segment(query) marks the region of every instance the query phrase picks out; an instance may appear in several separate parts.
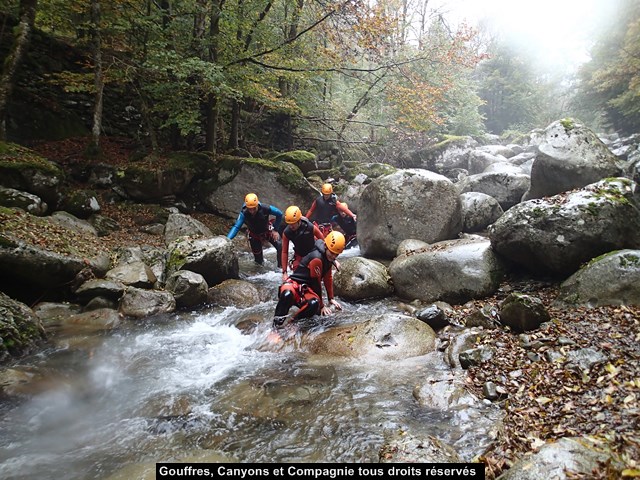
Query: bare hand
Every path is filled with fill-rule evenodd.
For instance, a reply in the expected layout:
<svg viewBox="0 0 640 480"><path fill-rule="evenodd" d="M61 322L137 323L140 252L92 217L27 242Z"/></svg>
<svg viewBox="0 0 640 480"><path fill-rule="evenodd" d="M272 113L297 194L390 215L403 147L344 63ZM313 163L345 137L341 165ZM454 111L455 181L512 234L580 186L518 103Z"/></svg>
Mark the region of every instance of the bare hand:
<svg viewBox="0 0 640 480"><path fill-rule="evenodd" d="M335 310L341 311L342 309L342 308L341 304L336 301L335 299L331 299L330 302L330 304L334 306L337 309Z"/></svg>
<svg viewBox="0 0 640 480"><path fill-rule="evenodd" d="M321 311L321 315L324 316L331 315L332 311L331 310L328 306L324 306Z"/></svg>

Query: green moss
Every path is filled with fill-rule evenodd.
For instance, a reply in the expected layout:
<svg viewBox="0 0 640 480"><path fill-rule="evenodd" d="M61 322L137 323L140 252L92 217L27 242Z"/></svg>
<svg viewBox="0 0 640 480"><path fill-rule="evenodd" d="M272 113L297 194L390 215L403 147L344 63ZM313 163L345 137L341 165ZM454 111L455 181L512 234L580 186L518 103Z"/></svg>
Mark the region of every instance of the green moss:
<svg viewBox="0 0 640 480"><path fill-rule="evenodd" d="M565 118L560 120L561 125L562 125L567 133L575 128L575 121L571 118Z"/></svg>
<svg viewBox="0 0 640 480"><path fill-rule="evenodd" d="M316 155L310 152L303 150L296 150L293 151L281 153L275 156L272 160L276 162L287 162L292 163L295 165L301 165L308 162L312 162L316 160Z"/></svg>
<svg viewBox="0 0 640 480"><path fill-rule="evenodd" d="M628 253L620 256L620 266L623 268L630 268L628 267L636 268L640 267L640 258L637 254Z"/></svg>
<svg viewBox="0 0 640 480"><path fill-rule="evenodd" d="M7 169L20 171L27 169L36 169L45 172L57 175L63 175L63 171L46 159L27 148L16 144L5 142L0 142L0 169Z"/></svg>
<svg viewBox="0 0 640 480"><path fill-rule="evenodd" d="M167 262L167 272L174 272L179 271L186 262L186 255L179 247L175 247L170 253Z"/></svg>
<svg viewBox="0 0 640 480"><path fill-rule="evenodd" d="M215 165L213 159L210 155L200 152L175 152L170 154L168 158L169 167L172 169L183 169L192 170L201 175L207 174L207 173L212 171Z"/></svg>
<svg viewBox="0 0 640 480"><path fill-rule="evenodd" d="M347 170L344 176L347 180L352 180L359 174L366 174L370 179L378 178L385 175L391 174L397 171L397 169L391 165L380 163L356 163Z"/></svg>
<svg viewBox="0 0 640 480"><path fill-rule="evenodd" d="M608 252L606 253L593 258L589 261L581 266L580 269L586 268L612 255L618 254L619 250L615 250L615 251Z"/></svg>
<svg viewBox="0 0 640 480"><path fill-rule="evenodd" d="M620 183L624 187L630 187L631 181L627 179L619 179L615 178L606 180L597 187L595 188L594 193L595 198L599 199L603 199L610 202L625 205L630 205L630 202L620 187Z"/></svg>
<svg viewBox="0 0 640 480"><path fill-rule="evenodd" d="M543 208L539 207L534 207L531 211L532 215L535 217L540 218L545 216L545 211Z"/></svg>
<svg viewBox="0 0 640 480"><path fill-rule="evenodd" d="M598 216L600 211L600 206L595 203L591 202L585 207L580 207L588 213L593 216Z"/></svg>
<svg viewBox="0 0 640 480"><path fill-rule="evenodd" d="M453 144L462 143L466 141L468 137L464 136L444 135L443 140L435 144L432 148L437 149L443 149L448 147Z"/></svg>

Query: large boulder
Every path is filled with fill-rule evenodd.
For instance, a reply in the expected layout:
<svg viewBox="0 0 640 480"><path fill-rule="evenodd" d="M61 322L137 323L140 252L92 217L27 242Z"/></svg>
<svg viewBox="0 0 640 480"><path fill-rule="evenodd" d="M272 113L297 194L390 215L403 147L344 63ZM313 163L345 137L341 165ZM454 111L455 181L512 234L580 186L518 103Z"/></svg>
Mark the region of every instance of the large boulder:
<svg viewBox="0 0 640 480"><path fill-rule="evenodd" d="M640 247L640 191L635 183L625 178L611 178L589 185L581 190L542 199L529 200L511 208L487 229L493 247L499 254L537 274L566 277L574 273L583 263L612 250Z"/></svg>
<svg viewBox="0 0 640 480"><path fill-rule="evenodd" d="M201 183L198 188L198 195L204 205L212 211L230 218L236 218L241 208L246 194L252 192L257 194L261 203L274 206L283 211L290 205L298 205L304 213L318 193L305 178L300 169L291 163L278 161L250 158L224 157L216 162L216 166L212 175Z"/></svg>
<svg viewBox="0 0 640 480"><path fill-rule="evenodd" d="M174 197L185 192L194 178L208 176L213 167L213 160L207 155L203 153L181 152L176 152L171 154L165 159L158 158L152 154L137 162L130 163L118 176L118 186L132 199L145 202L159 201L166 197Z"/></svg>
<svg viewBox="0 0 640 480"><path fill-rule="evenodd" d="M533 163L531 174L531 185L529 191L523 196L523 200L546 197L588 185L604 178L621 176L623 172L622 167L617 158L601 140L587 127L578 123L571 119L564 119L553 122L545 129L541 142L538 147L539 151Z"/></svg>
<svg viewBox="0 0 640 480"><path fill-rule="evenodd" d="M353 357L383 360L398 360L423 355L434 351L436 342L435 332L425 323L413 317L399 314L387 314L377 316L353 325L334 327L309 340L308 348L314 354L344 357Z"/></svg>
<svg viewBox="0 0 640 480"><path fill-rule="evenodd" d="M0 186L0 206L20 208L34 215L41 216L47 212L48 206L41 198L36 195L11 188L8 188Z"/></svg>
<svg viewBox="0 0 640 480"><path fill-rule="evenodd" d="M27 353L45 338L45 332L39 319L31 309L22 303L15 300L0 292L0 362L3 362L13 357L17 357Z"/></svg>
<svg viewBox="0 0 640 480"><path fill-rule="evenodd" d="M550 479L565 480L576 477L570 476L566 472L573 472L587 478L591 477L594 470L601 464L608 460L609 456L604 452L600 445L586 439L566 437L554 442L550 441L545 444L534 454L524 456L512 465L510 469L500 476L497 480L527 480Z"/></svg>
<svg viewBox="0 0 640 480"><path fill-rule="evenodd" d="M392 294L394 289L386 267L382 264L376 261L360 257L351 257L340 262L341 268L334 276L334 293L342 298L350 300L360 300L370 298L386 297Z"/></svg>
<svg viewBox="0 0 640 480"><path fill-rule="evenodd" d="M167 291L142 289L133 287L128 287L120 301L119 310L123 315L136 318L143 318L158 314L174 312L176 308L176 302L172 293Z"/></svg>
<svg viewBox="0 0 640 480"><path fill-rule="evenodd" d="M557 301L560 304L577 305L589 307L594 307L604 305L640 305L640 250L626 249L609 253L594 259L562 283Z"/></svg>
<svg viewBox="0 0 640 480"><path fill-rule="evenodd" d="M475 298L483 298L495 292L502 280L503 268L500 261L491 248L490 242L480 237L437 242L424 249L396 257L388 267L398 297L412 300L416 299L426 302L441 300L449 303L461 304Z"/></svg>
<svg viewBox="0 0 640 480"><path fill-rule="evenodd" d="M234 306L238 308L248 308L263 303L263 295L256 285L249 281L236 279L228 279L208 289L207 296L207 300L212 304L222 306Z"/></svg>
<svg viewBox="0 0 640 480"><path fill-rule="evenodd" d="M98 244L97 237L90 235L80 235L73 231L50 222L50 217L36 217L17 210L0 209L0 284L4 293L9 293L16 299L27 302L47 296L54 297L67 294L78 274L86 269L90 269L96 277L103 276L110 267L111 261L109 253ZM25 241L24 228L19 225L27 225L33 234L33 244Z"/></svg>
<svg viewBox="0 0 640 480"><path fill-rule="evenodd" d="M204 279L200 274L186 270L182 270L173 273L167 280L166 289L173 293L177 306L187 308L197 306L206 302L207 298L208 285Z"/></svg>
<svg viewBox="0 0 640 480"><path fill-rule="evenodd" d="M467 136L451 136L438 143L413 152L406 158L402 158L401 163L404 167L426 169L446 176L450 171L457 169L467 169L470 155L472 149L478 146L478 142L472 138Z"/></svg>
<svg viewBox="0 0 640 480"><path fill-rule="evenodd" d="M426 170L406 169L375 179L363 191L359 206L357 232L358 242L364 256L370 257L393 258L401 241L411 238L431 243L456 237L462 228L461 203L458 192L453 183L444 176Z"/></svg>
<svg viewBox="0 0 640 480"><path fill-rule="evenodd" d="M173 213L168 216L167 222L164 227L164 237L165 245L168 245L175 240L181 237L187 236L190 237L212 237L213 234L209 228L201 222L191 216L179 213Z"/></svg>
<svg viewBox="0 0 640 480"><path fill-rule="evenodd" d="M57 207L62 197L61 188L65 178L64 173L58 166L25 147L11 143L0 142L0 185L36 195L53 208Z"/></svg>
<svg viewBox="0 0 640 480"><path fill-rule="evenodd" d="M488 172L469 176L462 179L457 185L460 193L473 192L479 192L490 196L496 199L501 207L505 211L514 205L520 202L522 197L529 187L530 183L530 179L528 175L523 173L505 172Z"/></svg>
<svg viewBox="0 0 640 480"><path fill-rule="evenodd" d="M489 225L495 222L504 212L498 201L489 195L478 192L468 192L460 195L462 207L463 227L463 232L474 232L483 230Z"/></svg>
<svg viewBox="0 0 640 480"><path fill-rule="evenodd" d="M273 159L274 162L285 162L293 164L301 170L304 175L308 175L312 171L317 170L318 167L317 162L317 158L314 153L303 150L295 150L278 154Z"/></svg>
<svg viewBox="0 0 640 480"><path fill-rule="evenodd" d="M208 286L213 286L227 279L239 277L239 266L237 254L233 248L232 242L223 236L216 236L205 239L192 239L185 237L180 238L169 245L166 278L170 277L174 272L181 270L189 270L203 276Z"/></svg>

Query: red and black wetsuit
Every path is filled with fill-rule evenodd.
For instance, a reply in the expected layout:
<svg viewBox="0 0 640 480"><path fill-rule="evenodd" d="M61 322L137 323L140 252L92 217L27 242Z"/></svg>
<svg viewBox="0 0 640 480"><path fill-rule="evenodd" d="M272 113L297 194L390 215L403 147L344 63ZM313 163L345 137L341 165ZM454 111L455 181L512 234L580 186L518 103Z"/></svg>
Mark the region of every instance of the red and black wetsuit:
<svg viewBox="0 0 640 480"><path fill-rule="evenodd" d="M313 202L306 215L307 218L312 219L317 223L323 235L326 235L331 229L332 218L341 212L345 213L353 219L354 215L346 206L346 205L338 201L335 194L331 194L326 201L323 195L318 196Z"/></svg>
<svg viewBox="0 0 640 480"><path fill-rule="evenodd" d="M333 216L338 214L337 202L337 196L332 193L326 201L323 195L321 195L316 198L309 211L307 217L312 218L319 224L330 223Z"/></svg>
<svg viewBox="0 0 640 480"><path fill-rule="evenodd" d="M301 217L300 224L295 231L288 225L283 232L282 237L282 258L281 262L283 273L286 273L288 260L287 260L289 240L294 244L294 256L291 267L294 272L300 261L300 260L314 249L316 239L322 239L323 235L317 227L305 217Z"/></svg>
<svg viewBox="0 0 640 480"><path fill-rule="evenodd" d="M279 300L275 312L274 325L279 326L284 320L292 305L296 305L300 309L296 314L293 319L309 318L321 311L323 307L322 294L322 283L324 283L328 299L333 300L332 262L326 258L326 247L323 240L317 240L314 249L303 258L294 272L279 289Z"/></svg>

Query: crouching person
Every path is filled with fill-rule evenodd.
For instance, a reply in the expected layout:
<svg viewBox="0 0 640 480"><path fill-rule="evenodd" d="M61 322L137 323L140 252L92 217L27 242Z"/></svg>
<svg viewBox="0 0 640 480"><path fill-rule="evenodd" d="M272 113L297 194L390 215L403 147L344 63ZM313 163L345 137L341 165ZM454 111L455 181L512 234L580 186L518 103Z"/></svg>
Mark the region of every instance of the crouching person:
<svg viewBox="0 0 640 480"><path fill-rule="evenodd" d="M284 325L290 308L295 305L300 309L292 318L293 321L311 317L316 314L327 315L331 314L331 310L328 305L324 305L322 299L322 283L324 283L328 302L338 310L342 309L341 305L334 299L333 289L332 266L345 247L345 237L341 232L332 231L322 240L317 240L314 249L302 259L296 269L284 282L280 287L278 295L279 299L274 314L273 327L278 328Z"/></svg>

